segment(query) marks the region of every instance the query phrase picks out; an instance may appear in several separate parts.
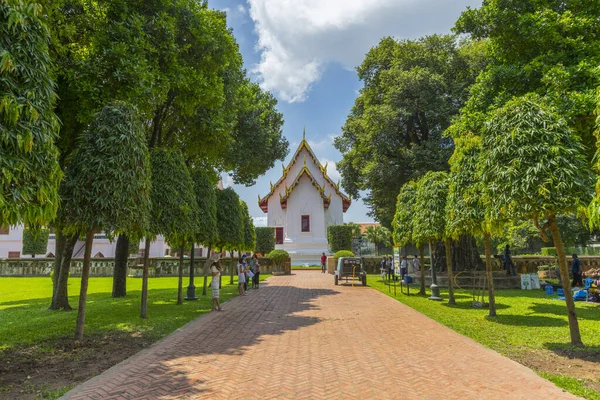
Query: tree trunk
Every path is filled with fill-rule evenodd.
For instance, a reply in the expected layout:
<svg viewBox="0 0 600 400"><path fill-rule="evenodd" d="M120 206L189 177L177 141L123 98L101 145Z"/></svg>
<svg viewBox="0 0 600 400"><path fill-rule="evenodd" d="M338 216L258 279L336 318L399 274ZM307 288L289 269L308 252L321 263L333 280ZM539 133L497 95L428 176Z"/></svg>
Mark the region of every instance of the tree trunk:
<svg viewBox="0 0 600 400"><path fill-rule="evenodd" d="M183 241L181 245L181 250L179 267L178 274L178 286L177 305L179 305L183 304L182 288L183 284L183 274L184 252L184 248L185 242Z"/></svg>
<svg viewBox="0 0 600 400"><path fill-rule="evenodd" d="M463 235L456 241L451 241L452 267L453 271L472 270L484 270L484 264L480 256L479 250L477 247L476 241L473 236L467 235ZM443 241L434 242L435 264L439 272L445 271L447 266L445 250L445 245Z"/></svg>
<svg viewBox="0 0 600 400"><path fill-rule="evenodd" d="M571 344L575 346L583 346L577 319L573 297L570 283L564 244L562 240L559 228L557 224L555 215L551 215L548 220L549 224L549 229L551 233L558 257L558 261L567 308L570 333L571 340Z"/></svg>
<svg viewBox="0 0 600 400"><path fill-rule="evenodd" d="M453 281L452 255L452 246L451 242L448 238L445 242L445 253L447 264L448 287L448 291L449 297L448 304L455 304Z"/></svg>
<svg viewBox="0 0 600 400"><path fill-rule="evenodd" d="M419 248L420 256L420 289L419 294L422 295L426 295L425 282L425 272L424 251L424 247L422 244Z"/></svg>
<svg viewBox="0 0 600 400"><path fill-rule="evenodd" d="M233 285L234 283L234 265L237 265L237 262L235 262L234 253L232 249L231 253L232 263L230 263L230 285Z"/></svg>
<svg viewBox="0 0 600 400"><path fill-rule="evenodd" d="M113 284L112 297L116 298L119 297L126 297L126 291L127 266L129 254L129 239L126 234L121 234L118 238L116 246L113 276Z"/></svg>
<svg viewBox="0 0 600 400"><path fill-rule="evenodd" d="M208 268L204 268L204 273L203 286L202 295L205 296L206 296L207 290L207 281L209 270ZM207 252L207 259L211 257L211 246L209 246Z"/></svg>
<svg viewBox="0 0 600 400"><path fill-rule="evenodd" d="M60 310L71 311L72 309L68 300L68 281L71 261L74 247L77 242L79 235L74 235L65 238L65 242L61 256L58 280L55 294L54 294L50 308L52 310Z"/></svg>
<svg viewBox="0 0 600 400"><path fill-rule="evenodd" d="M79 341L83 340L87 293L89 276L91 254L95 230L93 229L89 229L86 235L84 258L81 280L81 286L80 291L78 312L75 333L74 338Z"/></svg>
<svg viewBox="0 0 600 400"><path fill-rule="evenodd" d="M147 318L147 309L148 287L149 265L149 260L150 244L151 242L149 237L146 237L143 264L142 291L141 294L141 305L140 318Z"/></svg>
<svg viewBox="0 0 600 400"><path fill-rule="evenodd" d="M55 244L56 242L55 250L55 254L53 284L53 292L52 299L56 295L60 273L62 258L67 238L63 233L56 229L55 238Z"/></svg>
<svg viewBox="0 0 600 400"><path fill-rule="evenodd" d="M494 289L493 274L491 256L491 251L490 236L488 233L484 233L485 260L486 258L486 271L488 282L489 317L496 317L496 311Z"/></svg>

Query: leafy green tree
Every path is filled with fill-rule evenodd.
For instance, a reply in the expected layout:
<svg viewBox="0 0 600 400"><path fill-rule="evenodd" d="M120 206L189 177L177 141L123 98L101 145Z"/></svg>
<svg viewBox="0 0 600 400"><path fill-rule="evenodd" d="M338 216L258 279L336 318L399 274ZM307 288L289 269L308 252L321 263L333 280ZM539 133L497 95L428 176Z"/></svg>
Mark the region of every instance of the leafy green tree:
<svg viewBox="0 0 600 400"><path fill-rule="evenodd" d="M198 229L195 236L195 242L203 245L207 247L207 258L209 258L214 245L217 241L218 236L217 215L217 176L214 172L204 168L196 167L191 171L194 184L195 195L198 206L199 217L198 218ZM207 284L207 280L209 269L205 267L203 272L204 278L202 295L206 295ZM194 270L190 269L191 273Z"/></svg>
<svg viewBox="0 0 600 400"><path fill-rule="evenodd" d="M194 243L194 236L198 231L198 221L199 213L194 182L186 165L182 153L171 149L156 148L151 151L152 189L151 194L151 210L149 228L146 235L146 246L144 264L144 276L142 290L142 301L141 318L147 318L147 312L148 257L151 240L157 235L162 234L171 246L180 248L180 259L178 271L178 287L177 304L183 304L183 255L186 243Z"/></svg>
<svg viewBox="0 0 600 400"><path fill-rule="evenodd" d="M391 242L390 238L392 237L392 233L386 228L382 226L378 225L378 226L368 226L365 232L365 236L370 242L374 243L377 255L378 253L379 245L383 244L385 246L389 246Z"/></svg>
<svg viewBox="0 0 600 400"><path fill-rule="evenodd" d="M353 227L348 225L332 225L327 228L328 236L328 241L330 249L334 253L340 250L345 250L352 251L352 237Z"/></svg>
<svg viewBox="0 0 600 400"><path fill-rule="evenodd" d="M600 63L600 23L598 19L600 4L594 0L569 1L513 0L491 0L483 2L480 8L466 10L456 22L455 32L469 34L474 40L485 40L485 47L489 62L472 89L472 95L466 106L469 112L486 112L504 104L514 97L534 92L545 97L546 102L556 108L557 113L563 117L573 132L580 136L586 146L588 161L593 158L595 140L592 134L594 128L593 111L595 106L594 91L600 84L600 76L596 68Z"/></svg>
<svg viewBox="0 0 600 400"><path fill-rule="evenodd" d="M352 237L353 239L357 238L361 236L361 225L357 223L351 222L347 223L343 223L345 224L343 225L350 226L352 230Z"/></svg>
<svg viewBox="0 0 600 400"><path fill-rule="evenodd" d="M419 247L421 264L420 269L420 290L419 294L426 295L425 286L425 273L424 252L423 243L416 242L413 234L414 226L414 220L417 185L415 181L411 181L402 186L397 198L396 211L392 222L393 230L393 241L396 246L405 246L409 243L414 242Z"/></svg>
<svg viewBox="0 0 600 400"><path fill-rule="evenodd" d="M256 252L266 256L270 252L275 249L275 243L276 245L275 236L275 229L272 227L255 227L256 237Z"/></svg>
<svg viewBox="0 0 600 400"><path fill-rule="evenodd" d="M397 41L390 37L382 39L378 46L371 49L358 69L358 77L364 84L342 130L342 135L336 138L334 144L343 156L337 166L343 178L343 186L352 197L359 197L359 192L364 190L368 193L364 200L370 210L370 215L389 229L395 212L396 198L402 185L421 176L429 170L448 170L447 161L452 151L451 141L442 134L466 100L469 87L485 63L479 43L468 43L459 47L456 37L434 35L414 40Z"/></svg>
<svg viewBox="0 0 600 400"><path fill-rule="evenodd" d="M55 102L55 84L52 79L52 62L48 51L49 32L42 20L42 7L33 1L3 0L0 5L0 172L0 226L12 225L20 223L39 227L47 224L54 219L58 206L58 189L62 174L58 161L59 154L55 144L59 126L58 120L53 110Z"/></svg>
<svg viewBox="0 0 600 400"><path fill-rule="evenodd" d="M478 168L481 151L481 137L464 131L458 136L456 130L454 140L455 145L454 152L450 160L451 170L449 176L449 186L446 207L446 230L449 237L457 238L464 234L482 236L485 250L487 280L488 285L489 317L495 317L496 313L491 255L491 240L490 229L485 217L485 208L482 198L483 189L478 176Z"/></svg>
<svg viewBox="0 0 600 400"><path fill-rule="evenodd" d="M45 254L47 250L47 247L49 235L49 229L40 229L36 230L28 229L23 229L22 246L22 254L28 254L32 255L32 259L37 254Z"/></svg>
<svg viewBox="0 0 600 400"><path fill-rule="evenodd" d="M447 221L446 212L446 208L449 186L449 180L447 172L429 172L417 181L416 201L414 206L413 237L416 243L429 243L430 249L430 254L433 255L431 250L432 242L440 240L443 240L446 254L446 267L448 279L449 304L455 304L453 281L451 249L450 237L448 234L446 226ZM432 259L432 271L435 266Z"/></svg>
<svg viewBox="0 0 600 400"><path fill-rule="evenodd" d="M482 153L481 172L484 188L484 196L489 222L508 220L531 219L541 232L542 238L547 239L546 229L550 231L556 249L565 295L572 345L582 345L569 279L565 250L557 220L557 215L576 212L589 203L592 197L593 175L586 159L584 147L579 137L572 132L565 119L561 117L537 95L527 95L510 101L495 112L487 125L482 145L486 151Z"/></svg>
<svg viewBox="0 0 600 400"><path fill-rule="evenodd" d="M145 230L148 224L150 185L150 163L142 126L133 108L123 103L116 103L103 108L96 118L82 134L68 164L65 182L65 194L63 204L67 215L72 216L66 228L69 232L78 234L84 232L86 238L75 340L83 339L86 301L91 253L94 235L97 231L104 230L114 232L137 232Z"/></svg>
<svg viewBox="0 0 600 400"><path fill-rule="evenodd" d="M243 250L248 251L254 251L256 247L256 236L254 224L252 219L249 214L248 206L244 201L240 201L240 206L242 211L243 233L243 237L242 246Z"/></svg>
<svg viewBox="0 0 600 400"><path fill-rule="evenodd" d="M239 249L240 244L243 243L243 216L239 198L236 192L231 187L226 189L217 191L217 210L218 232L218 240L217 245L221 251L226 250L232 250ZM233 284L233 265L230 272L230 284Z"/></svg>

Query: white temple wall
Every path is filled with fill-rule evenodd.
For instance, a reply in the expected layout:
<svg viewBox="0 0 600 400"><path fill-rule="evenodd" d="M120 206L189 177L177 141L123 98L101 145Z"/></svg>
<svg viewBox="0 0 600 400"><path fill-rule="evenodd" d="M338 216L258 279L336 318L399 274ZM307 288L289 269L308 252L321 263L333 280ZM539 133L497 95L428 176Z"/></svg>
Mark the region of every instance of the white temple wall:
<svg viewBox="0 0 600 400"><path fill-rule="evenodd" d="M341 197L335 191L331 195L331 202L327 210L325 210L325 229L327 233L327 227L333 225L343 225L343 201Z"/></svg>
<svg viewBox="0 0 600 400"><path fill-rule="evenodd" d="M287 202L287 237L296 243L318 243L326 240L324 208L323 205L323 200L317 189L312 185L311 181L307 176L303 176L291 194ZM301 232L301 215L310 215L310 232Z"/></svg>

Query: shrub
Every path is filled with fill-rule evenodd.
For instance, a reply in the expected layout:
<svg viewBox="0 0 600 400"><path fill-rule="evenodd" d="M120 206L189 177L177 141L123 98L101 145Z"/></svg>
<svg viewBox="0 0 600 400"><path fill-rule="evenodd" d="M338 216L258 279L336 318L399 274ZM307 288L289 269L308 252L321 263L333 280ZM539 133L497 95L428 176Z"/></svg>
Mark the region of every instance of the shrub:
<svg viewBox="0 0 600 400"><path fill-rule="evenodd" d="M333 225L328 227L328 238L330 250L335 253L341 250L345 250L352 251L352 226L346 225Z"/></svg>
<svg viewBox="0 0 600 400"><path fill-rule="evenodd" d="M22 252L24 254L35 256L35 254L45 254L47 250L48 239L49 235L49 229L42 229L37 232L35 232L30 229L24 229L23 233Z"/></svg>
<svg viewBox="0 0 600 400"><path fill-rule="evenodd" d="M556 248L554 247L544 247L540 249L543 256L552 256L556 257L557 255Z"/></svg>
<svg viewBox="0 0 600 400"><path fill-rule="evenodd" d="M256 253L267 255L275 249L275 229L272 227L255 227L256 235Z"/></svg>
<svg viewBox="0 0 600 400"><path fill-rule="evenodd" d="M268 258L275 264L277 271L282 271L281 267L282 263L286 262L290 258L288 252L284 250L273 250L268 254L267 258Z"/></svg>
<svg viewBox="0 0 600 400"><path fill-rule="evenodd" d="M355 257L355 255L352 251L346 250L340 250L335 253L333 257L337 259L337 258L348 257Z"/></svg>

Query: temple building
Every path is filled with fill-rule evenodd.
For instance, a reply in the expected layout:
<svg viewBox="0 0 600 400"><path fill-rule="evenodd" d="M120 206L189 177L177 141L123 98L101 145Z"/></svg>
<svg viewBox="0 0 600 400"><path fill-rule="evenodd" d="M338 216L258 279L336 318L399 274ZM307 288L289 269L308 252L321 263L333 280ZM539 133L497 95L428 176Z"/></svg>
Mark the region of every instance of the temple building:
<svg viewBox="0 0 600 400"><path fill-rule="evenodd" d="M268 194L258 200L260 208L267 214L267 225L275 228L276 238L276 248L286 250L291 256L293 265L301 265L307 263L311 265L319 265L322 252L329 254L327 235L327 226L343 224L343 213L347 211L351 203L351 199L340 191L339 182L335 184L327 174L327 164L322 165L310 147L304 135L300 144L287 167L282 164L282 176L275 184L271 183L271 189Z"/></svg>

